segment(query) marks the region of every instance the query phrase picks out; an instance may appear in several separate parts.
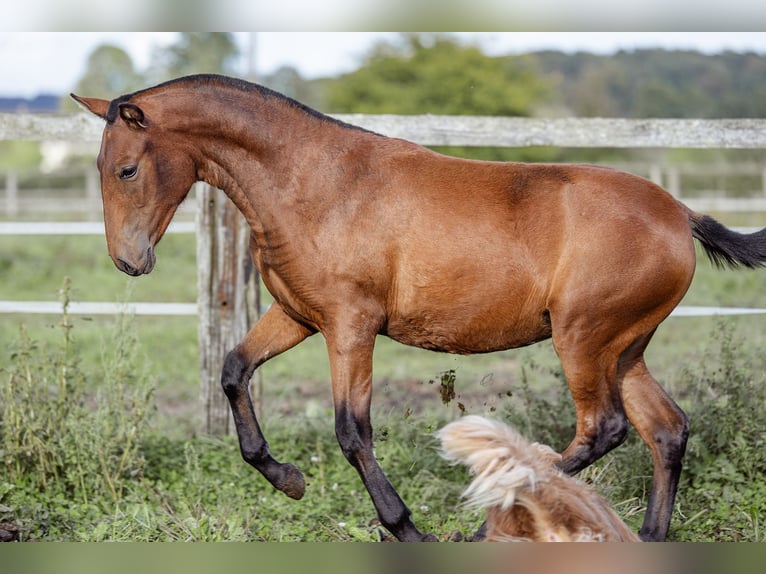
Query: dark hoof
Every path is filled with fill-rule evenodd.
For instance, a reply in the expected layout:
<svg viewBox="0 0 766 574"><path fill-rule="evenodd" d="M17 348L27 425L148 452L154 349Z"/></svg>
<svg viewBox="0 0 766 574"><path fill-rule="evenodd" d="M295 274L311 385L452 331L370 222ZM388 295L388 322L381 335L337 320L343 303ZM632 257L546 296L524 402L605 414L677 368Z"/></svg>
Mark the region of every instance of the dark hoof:
<svg viewBox="0 0 766 574"><path fill-rule="evenodd" d="M282 476L279 482L274 484L275 487L291 498L297 500L301 499L304 495L305 491L305 481L302 472L294 465L290 463L284 463L282 466Z"/></svg>
<svg viewBox="0 0 766 574"><path fill-rule="evenodd" d="M466 541L471 542L482 542L486 539L487 525L485 521L474 534L466 538Z"/></svg>
<svg viewBox="0 0 766 574"><path fill-rule="evenodd" d="M0 523L0 542L15 542L19 541L19 530L17 525L13 523Z"/></svg>
<svg viewBox="0 0 766 574"><path fill-rule="evenodd" d="M414 537L409 537L397 540L398 539L385 532L381 531L380 534L380 542L393 542L397 541L404 542L438 542L439 540L435 535L431 534L419 534Z"/></svg>
<svg viewBox="0 0 766 574"><path fill-rule="evenodd" d="M375 518L369 522L369 527L374 529L377 528L380 542L394 542L398 541L403 542L438 542L439 540L434 534L422 534L413 527L399 537L392 535L392 533L384 529L380 523L379 519Z"/></svg>

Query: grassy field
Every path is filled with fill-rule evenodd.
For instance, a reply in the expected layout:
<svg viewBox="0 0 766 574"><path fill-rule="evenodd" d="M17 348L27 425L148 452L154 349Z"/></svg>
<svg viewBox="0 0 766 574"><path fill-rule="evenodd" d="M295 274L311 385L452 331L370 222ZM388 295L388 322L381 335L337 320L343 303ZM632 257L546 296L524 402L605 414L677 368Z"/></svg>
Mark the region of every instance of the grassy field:
<svg viewBox="0 0 766 574"><path fill-rule="evenodd" d="M40 316L5 315L0 325L3 416L0 522L14 522L23 540L378 540L374 512L359 479L341 455L334 438L328 368L323 341L316 336L264 366L263 427L278 459L294 461L306 474L308 487L305 499L297 503L276 492L240 459L235 439L200 436L197 425L198 391L195 318ZM432 432L464 412L493 415L511 421L530 436L561 449L573 435L573 410L550 343L480 357L456 357L407 348L381 337L376 348L374 408L376 454L422 528L445 538L455 531L471 533L482 517L459 507L459 494L468 482L467 472L440 461ZM727 318L674 318L661 325L646 357L650 368L692 417L692 436L671 535L674 540L765 540L759 524L766 511L766 464L764 358L765 316ZM71 278L70 299L90 301L195 301L194 237L174 234L162 240L154 274L133 280L115 271L101 237L22 238L0 237L0 299L58 300L65 276ZM581 475L604 492L630 524L640 526L652 466L645 448L632 433L628 443ZM683 304L766 307L766 271L719 271L701 257L697 277ZM447 403L441 400L443 373L454 373L456 397Z"/></svg>

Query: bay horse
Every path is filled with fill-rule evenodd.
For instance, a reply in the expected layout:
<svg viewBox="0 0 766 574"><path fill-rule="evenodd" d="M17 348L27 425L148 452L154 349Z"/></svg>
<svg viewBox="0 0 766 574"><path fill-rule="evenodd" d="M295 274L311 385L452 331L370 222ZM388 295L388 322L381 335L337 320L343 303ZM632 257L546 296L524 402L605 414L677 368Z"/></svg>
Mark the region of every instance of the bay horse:
<svg viewBox="0 0 766 574"><path fill-rule="evenodd" d="M108 252L118 269L134 277L153 271L156 247L176 210L196 180L223 189L251 227L251 256L275 302L224 360L221 383L232 409L242 456L276 488L295 499L303 497L306 482L296 465L273 458L253 410L247 383L257 367L316 333L324 336L330 361L336 435L342 452L361 477L383 526L401 541L435 540L416 528L405 505L374 457L370 416L373 347L379 334L407 345L449 353L472 354L516 348L550 338L564 370L576 410L576 434L562 454L560 469L573 475L623 442L630 421L649 448L654 462L653 481L640 535L643 540L663 540L667 536L688 434L688 418L649 373L643 353L655 330L687 292L695 269L694 237L701 242L714 263L755 267L766 263L766 230L744 236L705 216L692 211L654 183L633 175L598 166L476 161L445 156L405 140L383 136L336 120L259 85L215 75L198 75L177 79L111 100L71 96L106 122L98 157Z"/></svg>

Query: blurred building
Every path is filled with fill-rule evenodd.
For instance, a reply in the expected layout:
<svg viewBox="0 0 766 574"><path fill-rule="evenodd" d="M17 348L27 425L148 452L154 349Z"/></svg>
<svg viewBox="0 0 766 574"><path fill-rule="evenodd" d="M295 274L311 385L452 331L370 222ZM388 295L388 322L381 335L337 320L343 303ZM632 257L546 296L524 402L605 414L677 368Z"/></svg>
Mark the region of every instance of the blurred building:
<svg viewBox="0 0 766 574"><path fill-rule="evenodd" d="M9 97L0 97L0 113L55 113L59 111L59 107L60 97L52 94L41 94L31 98Z"/></svg>

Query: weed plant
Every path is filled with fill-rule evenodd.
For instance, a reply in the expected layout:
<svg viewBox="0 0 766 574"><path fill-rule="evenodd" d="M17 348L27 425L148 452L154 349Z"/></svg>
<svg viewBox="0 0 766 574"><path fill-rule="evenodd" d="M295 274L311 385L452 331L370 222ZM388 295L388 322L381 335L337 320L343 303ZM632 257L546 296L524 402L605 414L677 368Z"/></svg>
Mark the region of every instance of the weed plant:
<svg viewBox="0 0 766 574"><path fill-rule="evenodd" d="M683 404L691 414L691 431L680 489L678 508L684 521L676 533L677 539L691 541L709 541L722 540L760 542L766 541L760 520L766 516L766 385L762 365L754 365L751 357L745 356L739 351L741 344L726 323L721 322L702 366L685 371L683 378L689 391L683 398Z"/></svg>
<svg viewBox="0 0 766 574"><path fill-rule="evenodd" d="M131 335L128 318L124 315L104 347L103 364L98 374L87 374L80 368L76 341L67 309L69 301L69 280L61 290L63 312L58 327L60 334L58 343L44 347L30 339L22 326L16 347L11 353L11 365L2 371L0 438L2 469L0 473L0 497L10 496L15 491L29 522L23 524L28 537L60 536L66 538L77 529L79 520L98 513L120 502L132 483L141 477L144 464L141 443L151 409L151 386L134 362L135 339Z"/></svg>

